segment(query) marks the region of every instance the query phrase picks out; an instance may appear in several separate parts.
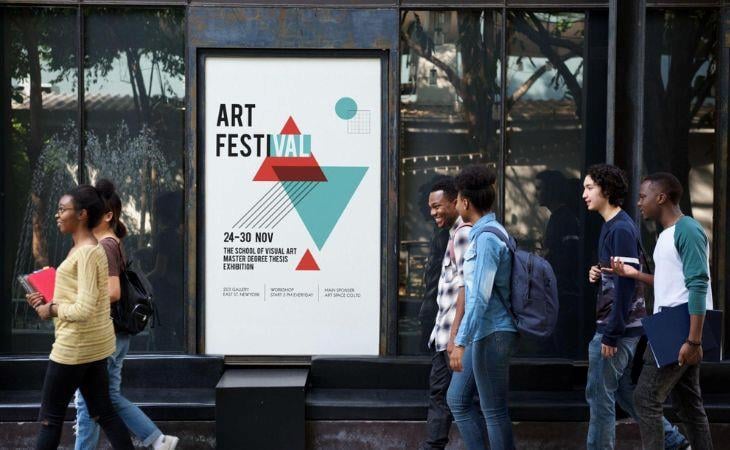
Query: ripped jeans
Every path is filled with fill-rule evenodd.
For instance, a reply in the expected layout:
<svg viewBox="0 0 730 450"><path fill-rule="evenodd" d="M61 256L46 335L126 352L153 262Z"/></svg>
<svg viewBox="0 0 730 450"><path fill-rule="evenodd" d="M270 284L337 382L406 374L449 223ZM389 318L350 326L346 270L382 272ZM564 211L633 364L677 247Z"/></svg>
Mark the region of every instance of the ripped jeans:
<svg viewBox="0 0 730 450"><path fill-rule="evenodd" d="M114 410L109 395L108 379L106 367L106 358L95 362L76 365L60 364L50 360L46 371L42 393L42 401L39 416L39 420L42 424L36 445L36 449L56 449L59 444L66 411L76 389L80 389L87 401L90 413L100 425L114 449L133 449L131 439L125 425Z"/></svg>

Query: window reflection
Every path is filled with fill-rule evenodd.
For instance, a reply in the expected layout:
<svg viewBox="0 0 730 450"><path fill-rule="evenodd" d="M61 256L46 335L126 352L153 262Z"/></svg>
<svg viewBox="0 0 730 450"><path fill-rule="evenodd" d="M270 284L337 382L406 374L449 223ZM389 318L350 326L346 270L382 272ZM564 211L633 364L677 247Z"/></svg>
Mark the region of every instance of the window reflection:
<svg viewBox="0 0 730 450"><path fill-rule="evenodd" d="M577 357L585 352L584 329L593 327L592 303L583 299L582 227L584 207L581 201L582 182L580 178L584 168L583 117L582 109L586 16L582 13L546 13L522 11L513 11L509 14L507 44L508 60L506 110L505 225L523 248L543 255L551 264L557 276L560 305L560 314L555 334L550 341L522 340L520 353L524 355Z"/></svg>
<svg viewBox="0 0 730 450"><path fill-rule="evenodd" d="M127 254L140 263L153 285L160 322L155 328L149 328L132 340L132 348L137 350L164 351L184 350L183 257L183 144L184 103L184 14L182 9L164 9L95 8L86 10L85 79L86 157L85 166L89 179L108 178L114 181L124 204L122 217L129 229L129 235L125 240Z"/></svg>
<svg viewBox="0 0 730 450"><path fill-rule="evenodd" d="M645 68L645 92L644 171L648 173L663 171L672 172L686 189L681 202L683 212L692 216L702 224L708 237L712 238L714 192L715 130L715 90L718 73L718 38L719 16L717 10L670 10L659 9L647 11L646 59ZM653 248L655 229L649 222L648 246Z"/></svg>
<svg viewBox="0 0 730 450"><path fill-rule="evenodd" d="M77 135L75 131L77 70L75 41L76 31L75 9L51 8L3 8L0 12L0 26L4 31L3 71L0 75L0 98L2 102L0 137L2 141L3 187L2 218L3 287L0 315L0 351L17 353L32 352L47 352L52 342L53 328L50 322L40 321L24 299L25 292L15 281L17 276L50 265L56 265L62 261L71 243L59 235L54 217L61 194L76 182L78 164Z"/></svg>
<svg viewBox="0 0 730 450"><path fill-rule="evenodd" d="M499 117L501 17L497 12L478 10L454 11L409 11L404 13L401 30L401 152L400 217L399 304L399 354L423 353L436 315L435 296L425 291L429 271L438 276L443 250L437 255L438 261L429 260L430 254L439 252L430 249L445 247L444 234L436 229L428 211L427 200L430 189L437 176L457 174L462 166L475 163L496 165L499 154ZM436 263L436 271L427 270Z"/></svg>

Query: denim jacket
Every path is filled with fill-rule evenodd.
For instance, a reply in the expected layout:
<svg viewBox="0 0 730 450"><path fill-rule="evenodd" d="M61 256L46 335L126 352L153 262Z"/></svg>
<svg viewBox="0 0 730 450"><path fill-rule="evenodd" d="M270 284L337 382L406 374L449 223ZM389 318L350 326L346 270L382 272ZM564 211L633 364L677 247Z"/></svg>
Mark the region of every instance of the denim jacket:
<svg viewBox="0 0 730 450"><path fill-rule="evenodd" d="M510 284L512 255L504 243L492 233L483 231L487 227L494 227L507 234L502 225L497 222L494 213L489 213L475 223L469 235L470 243L464 258L465 312L455 342L458 346L466 346L497 331L517 331L512 319L498 295L508 304L510 300Z"/></svg>

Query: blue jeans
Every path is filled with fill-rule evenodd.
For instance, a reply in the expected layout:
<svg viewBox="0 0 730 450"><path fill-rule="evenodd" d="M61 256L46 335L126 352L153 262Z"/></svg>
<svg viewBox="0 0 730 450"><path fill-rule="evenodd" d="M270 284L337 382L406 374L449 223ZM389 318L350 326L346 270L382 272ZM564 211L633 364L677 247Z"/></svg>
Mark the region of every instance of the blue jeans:
<svg viewBox="0 0 730 450"><path fill-rule="evenodd" d="M616 403L637 422L637 417L633 400L633 394L635 386L632 382L631 377L634 356L640 337L627 337L619 339L615 356L607 359L601 356L601 344L602 334L596 333L589 345L588 357L589 361L586 397L590 410L590 417L587 444L588 450L612 450L615 446L615 424L616 420L615 407ZM663 426L665 438L665 447L669 449L676 448L686 440L676 427L663 418Z"/></svg>
<svg viewBox="0 0 730 450"><path fill-rule="evenodd" d="M472 450L481 450L487 448L484 437L484 421L488 432L489 448L495 450L512 450L514 446L512 426L508 411L509 361L516 345L517 332L495 332L469 345L464 354L464 370L462 377L457 378L455 372L447 396L448 403L467 449ZM478 391L483 420L473 402L474 388ZM467 371L467 362L471 358L472 374ZM472 376L475 382L469 384Z"/></svg>
<svg viewBox="0 0 730 450"><path fill-rule="evenodd" d="M130 339L129 334L117 333L116 338L116 349L114 354L107 358L107 368L109 379L109 394L114 409L126 426L144 446L150 446L162 433L152 421L135 405L121 395L121 373L124 359L129 349ZM75 444L75 449L80 450L96 448L99 440L100 428L98 424L90 418L86 403L78 390L76 396L77 420L77 432Z"/></svg>

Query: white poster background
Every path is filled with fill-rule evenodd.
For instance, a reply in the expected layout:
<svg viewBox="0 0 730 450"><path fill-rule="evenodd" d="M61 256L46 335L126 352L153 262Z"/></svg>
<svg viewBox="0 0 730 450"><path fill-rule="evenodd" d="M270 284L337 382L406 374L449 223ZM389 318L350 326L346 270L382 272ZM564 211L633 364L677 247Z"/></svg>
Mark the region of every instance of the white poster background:
<svg viewBox="0 0 730 450"><path fill-rule="evenodd" d="M205 203L205 352L212 354L241 355L275 355L378 354L380 330L381 138L381 61L377 58L306 58L238 56L234 57L208 57L205 61ZM227 146L216 157L216 134L279 134L291 115L301 133L311 135L311 151L320 166L350 166L367 167L367 171L323 247L320 251L295 209L274 230L273 243L224 243L225 232L272 231L232 228L236 221L272 188L276 182L252 180L266 157L264 144L262 157L227 157ZM254 263L254 270L223 270L224 247L268 247L297 248L287 263ZM243 126L216 126L220 105L227 104L229 117L233 103L257 105L252 110L252 126L247 125L247 109L243 110ZM337 116L334 105L344 96L356 100L358 127ZM295 271L296 266L308 248L319 266L320 271ZM309 298L272 298L270 294L274 288L312 294ZM339 288L353 297L326 298L325 291ZM363 120L369 113L369 133Z"/></svg>

